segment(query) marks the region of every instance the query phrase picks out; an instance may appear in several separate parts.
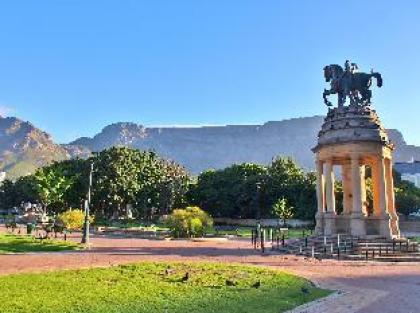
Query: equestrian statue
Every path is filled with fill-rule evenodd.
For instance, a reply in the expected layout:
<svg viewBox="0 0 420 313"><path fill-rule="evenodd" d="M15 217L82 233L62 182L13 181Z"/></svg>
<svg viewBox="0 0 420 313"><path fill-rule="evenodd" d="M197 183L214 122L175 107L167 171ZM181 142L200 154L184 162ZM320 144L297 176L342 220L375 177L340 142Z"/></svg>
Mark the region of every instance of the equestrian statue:
<svg viewBox="0 0 420 313"><path fill-rule="evenodd" d="M338 107L344 106L344 105L348 96L351 105L369 106L371 102L372 91L369 89L372 83L372 77L376 79L378 88L382 86L383 81L380 73L374 72L368 73L358 72L358 67L356 63L351 63L348 59L345 63L344 70L339 64L332 64L324 67L324 75L326 82L330 82L331 87L329 90L324 89L323 95L324 103L328 106L332 106L332 104L327 97L332 94L337 94L338 98Z"/></svg>

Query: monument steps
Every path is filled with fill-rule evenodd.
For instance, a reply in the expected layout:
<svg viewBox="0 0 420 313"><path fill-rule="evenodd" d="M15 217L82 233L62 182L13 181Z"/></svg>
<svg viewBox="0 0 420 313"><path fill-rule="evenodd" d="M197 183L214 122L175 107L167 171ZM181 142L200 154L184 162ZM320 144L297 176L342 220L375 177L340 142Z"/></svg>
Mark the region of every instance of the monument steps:
<svg viewBox="0 0 420 313"><path fill-rule="evenodd" d="M276 249L276 245L273 245L274 249L281 253L299 255L303 255L320 259L364 260L370 260L392 262L420 262L420 256L419 243L411 241L405 238L394 239L376 238L364 239L353 237L349 235L335 235L333 236L313 236L304 238L287 243L285 246L281 246Z"/></svg>

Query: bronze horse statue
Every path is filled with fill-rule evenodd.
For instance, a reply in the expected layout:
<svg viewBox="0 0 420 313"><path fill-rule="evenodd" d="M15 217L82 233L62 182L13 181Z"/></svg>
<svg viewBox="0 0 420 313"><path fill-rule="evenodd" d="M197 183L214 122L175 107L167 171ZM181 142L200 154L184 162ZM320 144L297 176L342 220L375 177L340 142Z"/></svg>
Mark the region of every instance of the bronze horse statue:
<svg viewBox="0 0 420 313"><path fill-rule="evenodd" d="M332 64L324 67L324 75L326 82L330 82L331 86L330 90L324 89L323 95L324 103L328 106L332 106L332 104L327 98L328 95L334 94L338 94L338 107L343 106L348 96L350 100L350 104L356 104L364 106L367 106L371 104L372 91L369 89L372 83L372 76L376 79L378 88L382 86L383 81L380 73L374 72L369 73L357 72L357 64L346 61L344 70L339 64Z"/></svg>

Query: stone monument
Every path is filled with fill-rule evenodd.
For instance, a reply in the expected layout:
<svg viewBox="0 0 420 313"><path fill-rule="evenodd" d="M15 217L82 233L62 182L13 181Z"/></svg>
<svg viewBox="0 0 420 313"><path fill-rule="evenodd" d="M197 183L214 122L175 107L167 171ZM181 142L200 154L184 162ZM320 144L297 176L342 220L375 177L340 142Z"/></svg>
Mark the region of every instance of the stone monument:
<svg viewBox="0 0 420 313"><path fill-rule="evenodd" d="M370 88L372 77L376 79L378 88L382 86L382 76L378 73L359 73L357 65L346 60L344 69L338 65L334 64L324 67L324 74L326 81L331 83L331 90L325 90L323 95L325 104L331 108L332 104L326 97L332 94L338 94L338 106L329 109L319 134L317 144L313 151L316 157L317 190L318 210L316 216L316 234L321 235L348 234L362 238L372 237L383 238L398 238L400 234L394 196L392 169L392 155L393 147L388 138L387 134L376 113L371 107L371 92ZM335 172L341 174L342 188L342 200L339 204L340 210L336 210ZM367 182L369 186L372 201L368 201L367 194Z"/></svg>

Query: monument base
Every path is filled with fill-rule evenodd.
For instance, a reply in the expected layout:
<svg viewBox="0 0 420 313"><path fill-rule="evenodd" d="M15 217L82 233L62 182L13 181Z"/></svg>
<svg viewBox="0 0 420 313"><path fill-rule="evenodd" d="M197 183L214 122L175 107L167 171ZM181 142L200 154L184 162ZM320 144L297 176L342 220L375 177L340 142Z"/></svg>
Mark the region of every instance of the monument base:
<svg viewBox="0 0 420 313"><path fill-rule="evenodd" d="M338 234L345 234L360 238L370 238L368 239L381 238L389 239L396 238L400 238L399 228L393 233L393 221L388 215L380 216L366 216L362 214L341 214L337 215L333 213L326 212L323 214L316 214L316 221L315 234L322 236L330 236ZM394 224L398 225L396 221Z"/></svg>
<svg viewBox="0 0 420 313"><path fill-rule="evenodd" d="M353 236L363 238L367 235L366 229L365 216L361 214L352 213L350 217L350 234Z"/></svg>
<svg viewBox="0 0 420 313"><path fill-rule="evenodd" d="M336 215L332 213L326 212L324 215L323 219L324 221L324 235L329 236L333 235L337 233L336 228Z"/></svg>

